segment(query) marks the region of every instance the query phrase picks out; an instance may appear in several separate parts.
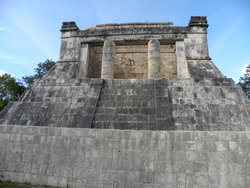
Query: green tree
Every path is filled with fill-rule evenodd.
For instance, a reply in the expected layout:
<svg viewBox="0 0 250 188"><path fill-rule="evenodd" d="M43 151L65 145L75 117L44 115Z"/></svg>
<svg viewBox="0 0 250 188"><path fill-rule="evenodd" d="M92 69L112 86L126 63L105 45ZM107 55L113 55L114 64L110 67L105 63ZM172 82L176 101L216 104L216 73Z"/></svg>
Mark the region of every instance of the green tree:
<svg viewBox="0 0 250 188"><path fill-rule="evenodd" d="M0 76L0 111L6 106L9 101L11 101L18 100L22 94L24 92L25 88L22 83L18 81L13 77L9 74L2 74L4 75Z"/></svg>
<svg viewBox="0 0 250 188"><path fill-rule="evenodd" d="M37 66L37 68L35 68L35 74L30 76L26 76L22 77L23 80L25 84L29 87L33 84L35 80L40 79L55 65L55 62L52 60L47 59L46 61L42 63L40 62Z"/></svg>
<svg viewBox="0 0 250 188"><path fill-rule="evenodd" d="M240 79L238 85L242 87L243 90L246 94L249 100L250 100L250 63L246 68L246 75L245 73L243 77L240 77Z"/></svg>

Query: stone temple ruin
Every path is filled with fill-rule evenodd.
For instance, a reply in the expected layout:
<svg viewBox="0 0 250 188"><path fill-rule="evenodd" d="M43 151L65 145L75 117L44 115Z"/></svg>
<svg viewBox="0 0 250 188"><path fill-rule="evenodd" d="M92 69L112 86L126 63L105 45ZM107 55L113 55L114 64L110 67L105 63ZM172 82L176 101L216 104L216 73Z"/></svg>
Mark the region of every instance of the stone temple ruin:
<svg viewBox="0 0 250 188"><path fill-rule="evenodd" d="M11 103L0 115L0 124L64 127L97 128L167 130L245 130L249 125L249 110L246 98L240 87L235 86L232 80L225 78L212 62L208 54L207 35L207 21L205 17L192 17L187 27L174 27L172 23L146 23L98 25L80 31L74 22L64 22L62 28L60 59L54 68L43 79L36 82L24 95L20 101Z"/></svg>
<svg viewBox="0 0 250 188"><path fill-rule="evenodd" d="M61 29L61 42L60 59L48 74L36 81L30 89L25 92L19 101L10 103L0 114L0 158L0 178L62 187L212 187L246 187L250 182L250 137L248 131L250 127L250 105L241 88L235 85L232 79L226 78L213 63L208 53L207 34L208 25L206 17L191 17L188 26L176 27L171 22L163 23L133 23L97 25L83 30L79 29L75 22L64 22Z"/></svg>

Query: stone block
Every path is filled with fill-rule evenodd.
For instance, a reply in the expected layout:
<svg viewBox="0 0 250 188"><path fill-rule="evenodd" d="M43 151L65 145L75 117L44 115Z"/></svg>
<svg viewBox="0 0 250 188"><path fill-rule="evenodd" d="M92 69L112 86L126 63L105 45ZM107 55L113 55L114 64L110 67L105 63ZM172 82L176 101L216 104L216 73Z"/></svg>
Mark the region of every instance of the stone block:
<svg viewBox="0 0 250 188"><path fill-rule="evenodd" d="M157 126L158 130L174 130L174 125L172 121L172 119L168 118L164 118L166 119L157 119Z"/></svg>
<svg viewBox="0 0 250 188"><path fill-rule="evenodd" d="M141 108L141 113L144 114L148 115L155 114L156 111L155 108Z"/></svg>
<svg viewBox="0 0 250 188"><path fill-rule="evenodd" d="M67 179L68 178L60 177L59 176L58 185L60 187L67 187L68 186Z"/></svg>

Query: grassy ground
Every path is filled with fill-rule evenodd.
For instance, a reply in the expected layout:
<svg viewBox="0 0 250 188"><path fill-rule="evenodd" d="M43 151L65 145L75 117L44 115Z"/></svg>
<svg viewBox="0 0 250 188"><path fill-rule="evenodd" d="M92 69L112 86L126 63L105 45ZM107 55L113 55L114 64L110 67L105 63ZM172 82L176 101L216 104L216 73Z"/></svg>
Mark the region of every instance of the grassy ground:
<svg viewBox="0 0 250 188"><path fill-rule="evenodd" d="M35 186L28 183L20 183L8 181L1 181L0 179L0 188L51 188L53 187L43 186Z"/></svg>
<svg viewBox="0 0 250 188"><path fill-rule="evenodd" d="M18 183L14 182L6 181L2 182L4 181L0 181L0 188L32 188L32 185L30 184L25 183L23 184Z"/></svg>

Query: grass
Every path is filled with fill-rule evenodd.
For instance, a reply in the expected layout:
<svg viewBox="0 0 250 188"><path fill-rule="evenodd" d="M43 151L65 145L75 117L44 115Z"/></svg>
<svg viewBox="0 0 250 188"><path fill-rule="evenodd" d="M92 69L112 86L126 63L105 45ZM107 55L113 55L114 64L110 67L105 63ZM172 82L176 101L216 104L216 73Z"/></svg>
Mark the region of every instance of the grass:
<svg viewBox="0 0 250 188"><path fill-rule="evenodd" d="M27 183L19 183L8 181L1 181L0 179L0 188L32 188L32 185Z"/></svg>
<svg viewBox="0 0 250 188"><path fill-rule="evenodd" d="M32 185L29 183L20 183L9 181L4 181L0 180L0 188L51 188L53 187L46 186L42 186L40 185L41 186L36 186Z"/></svg>

